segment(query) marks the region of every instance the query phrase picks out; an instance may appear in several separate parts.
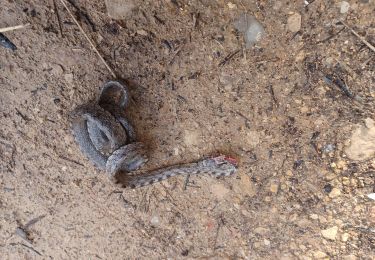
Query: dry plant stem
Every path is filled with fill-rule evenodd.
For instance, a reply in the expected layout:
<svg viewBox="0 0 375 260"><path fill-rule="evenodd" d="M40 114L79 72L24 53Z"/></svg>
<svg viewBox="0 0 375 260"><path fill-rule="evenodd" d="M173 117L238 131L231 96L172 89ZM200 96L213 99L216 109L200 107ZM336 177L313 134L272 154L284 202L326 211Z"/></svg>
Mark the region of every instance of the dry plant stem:
<svg viewBox="0 0 375 260"><path fill-rule="evenodd" d="M87 40L90 44L95 53L99 56L100 60L101 60L112 75L115 78L117 78L115 73L104 59L97 49L92 41L85 32L76 19L66 4L65 0L60 0L63 5L73 20Z"/></svg>
<svg viewBox="0 0 375 260"><path fill-rule="evenodd" d="M375 52L375 47L372 45L361 36L355 31L344 22L342 21L339 22L341 23L347 28L356 36L367 46L373 51Z"/></svg>
<svg viewBox="0 0 375 260"><path fill-rule="evenodd" d="M0 33L6 32L10 31L24 28L30 25L30 23L26 23L28 24L14 26L2 28L0 28Z"/></svg>

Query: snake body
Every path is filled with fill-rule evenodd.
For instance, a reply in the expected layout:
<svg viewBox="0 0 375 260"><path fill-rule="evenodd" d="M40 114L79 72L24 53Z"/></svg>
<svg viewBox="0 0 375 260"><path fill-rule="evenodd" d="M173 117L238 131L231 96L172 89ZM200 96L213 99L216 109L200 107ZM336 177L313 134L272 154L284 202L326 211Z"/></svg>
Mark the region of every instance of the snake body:
<svg viewBox="0 0 375 260"><path fill-rule="evenodd" d="M131 173L141 168L148 160L147 155L147 151L142 143L136 142L136 138L134 130L124 114L129 98L127 88L118 82L112 81L104 85L98 101L89 103L78 107L73 111L71 118L73 135L81 150L95 166L102 170L106 170L114 182L119 183L126 187L135 188L156 183L177 175L198 174L208 174L214 177L228 176L236 172L237 167L237 163L235 159L223 155L215 157L203 159L197 162L175 165L159 169L136 175Z"/></svg>

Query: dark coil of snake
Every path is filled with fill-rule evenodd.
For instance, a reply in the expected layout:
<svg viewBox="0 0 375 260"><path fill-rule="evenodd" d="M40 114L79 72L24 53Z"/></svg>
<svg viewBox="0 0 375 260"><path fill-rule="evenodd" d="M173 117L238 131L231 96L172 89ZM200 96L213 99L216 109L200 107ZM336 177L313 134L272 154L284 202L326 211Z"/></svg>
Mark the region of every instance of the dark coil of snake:
<svg viewBox="0 0 375 260"><path fill-rule="evenodd" d="M180 164L146 172L141 174L131 174L143 166L148 161L146 148L141 142L137 142L134 130L126 118L124 112L129 102L129 97L127 88L118 82L112 81L107 83L103 86L99 100L78 107L71 113L71 119L73 134L81 150L96 167L107 171L110 177L115 183L119 183L125 187L136 188L162 181L173 176L192 174L208 174L214 177L227 176L235 173L237 169L237 163L235 159L223 155L215 157L203 159L192 163Z"/></svg>

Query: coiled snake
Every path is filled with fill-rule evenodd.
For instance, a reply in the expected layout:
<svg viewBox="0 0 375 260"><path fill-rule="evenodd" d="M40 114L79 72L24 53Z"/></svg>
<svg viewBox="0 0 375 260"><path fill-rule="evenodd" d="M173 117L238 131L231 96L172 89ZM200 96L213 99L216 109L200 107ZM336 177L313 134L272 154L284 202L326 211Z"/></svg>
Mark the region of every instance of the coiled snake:
<svg viewBox="0 0 375 260"><path fill-rule="evenodd" d="M75 139L83 153L99 168L107 171L113 181L127 187L135 188L155 183L177 175L198 174L206 173L214 177L228 176L236 172L237 168L237 163L235 159L223 155L216 157L204 159L193 163L181 164L150 171L139 175L130 174L141 167L148 161L147 156L147 152L143 144L136 141L135 133L133 128L124 115L125 108L127 107L129 99L127 88L118 82L112 81L104 85L98 101L77 107L73 112L71 116L72 129Z"/></svg>

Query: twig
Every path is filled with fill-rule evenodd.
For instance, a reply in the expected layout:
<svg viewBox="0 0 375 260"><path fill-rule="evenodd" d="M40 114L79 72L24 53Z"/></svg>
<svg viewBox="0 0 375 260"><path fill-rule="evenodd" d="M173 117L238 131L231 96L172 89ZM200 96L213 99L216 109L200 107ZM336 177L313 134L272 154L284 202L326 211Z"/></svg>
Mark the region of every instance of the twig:
<svg viewBox="0 0 375 260"><path fill-rule="evenodd" d="M375 47L372 45L361 36L355 31L344 22L342 21L339 22L344 25L347 28L356 36L366 45L373 51L375 52Z"/></svg>
<svg viewBox="0 0 375 260"><path fill-rule="evenodd" d="M186 190L189 182L190 176L190 175L189 173L186 177L184 184L184 185L183 189Z"/></svg>
<svg viewBox="0 0 375 260"><path fill-rule="evenodd" d="M18 245L24 246L25 247L29 249L35 253L41 256L43 255L38 251L36 250L32 247L22 243L10 243L11 246Z"/></svg>
<svg viewBox="0 0 375 260"><path fill-rule="evenodd" d="M61 18L57 7L56 0L53 0L54 9L56 14L57 19L59 27L59 29L61 37L64 37L63 32L61 20Z"/></svg>
<svg viewBox="0 0 375 260"><path fill-rule="evenodd" d="M224 65L230 61L234 56L240 52L240 50L237 50L233 52L228 55L220 62L218 66L220 67Z"/></svg>
<svg viewBox="0 0 375 260"><path fill-rule="evenodd" d="M274 102L276 107L278 107L279 104L274 92L273 86L271 85L269 85L269 89L272 99Z"/></svg>
<svg viewBox="0 0 375 260"><path fill-rule="evenodd" d="M30 25L30 23L26 23L28 24L14 26L2 28L0 28L0 33L1 33L14 30L21 29L26 27Z"/></svg>
<svg viewBox="0 0 375 260"><path fill-rule="evenodd" d="M26 224L25 224L23 228L25 229L29 229L28 228L36 223L45 217L47 215L43 215L39 216L31 220Z"/></svg>
<svg viewBox="0 0 375 260"><path fill-rule="evenodd" d="M65 0L60 0L63 5L73 20L80 30L83 35L84 35L86 39L90 44L95 53L99 56L100 60L101 60L112 75L115 79L116 78L116 74L114 72L102 56L97 49L92 41L85 32L76 19L71 11L68 7L65 2Z"/></svg>

